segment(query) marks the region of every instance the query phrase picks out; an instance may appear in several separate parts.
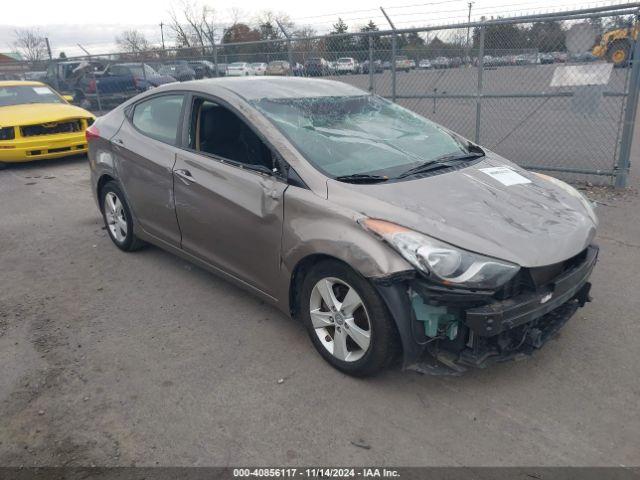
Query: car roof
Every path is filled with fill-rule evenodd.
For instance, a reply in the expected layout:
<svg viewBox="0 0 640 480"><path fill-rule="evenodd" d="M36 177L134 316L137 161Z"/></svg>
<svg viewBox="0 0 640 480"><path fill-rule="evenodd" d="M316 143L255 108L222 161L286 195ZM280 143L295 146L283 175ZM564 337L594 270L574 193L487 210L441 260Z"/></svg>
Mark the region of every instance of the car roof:
<svg viewBox="0 0 640 480"><path fill-rule="evenodd" d="M339 96L362 96L368 93L351 85L341 82L329 80L297 77L224 77L212 79L199 80L170 85L164 88L180 90L188 86L194 86L196 90L207 93L214 94L218 93L220 87L232 92L246 100L253 100L265 98L305 98Z"/></svg>
<svg viewBox="0 0 640 480"><path fill-rule="evenodd" d="M44 83L36 81L27 81L13 80L9 80L7 81L0 81L0 87L21 86L46 86Z"/></svg>

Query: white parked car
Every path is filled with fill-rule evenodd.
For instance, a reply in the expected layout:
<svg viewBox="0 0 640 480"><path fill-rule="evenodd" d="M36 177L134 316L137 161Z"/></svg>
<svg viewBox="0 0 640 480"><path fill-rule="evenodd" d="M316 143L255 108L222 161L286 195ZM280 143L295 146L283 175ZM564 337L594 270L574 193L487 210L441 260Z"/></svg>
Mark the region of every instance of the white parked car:
<svg viewBox="0 0 640 480"><path fill-rule="evenodd" d="M418 65L419 70L420 69L431 69L432 67L430 60L426 59L421 59Z"/></svg>
<svg viewBox="0 0 640 480"><path fill-rule="evenodd" d="M253 70L254 74L260 76L265 75L265 74L267 67L267 63L257 62L259 63L253 63L250 65Z"/></svg>
<svg viewBox="0 0 640 480"><path fill-rule="evenodd" d="M254 73L253 69L250 63L244 62L235 62L228 65L227 70L227 76L246 76L253 75Z"/></svg>
<svg viewBox="0 0 640 480"><path fill-rule="evenodd" d="M350 57L344 57L338 59L337 64L337 74L353 74L358 72L358 63L354 58Z"/></svg>

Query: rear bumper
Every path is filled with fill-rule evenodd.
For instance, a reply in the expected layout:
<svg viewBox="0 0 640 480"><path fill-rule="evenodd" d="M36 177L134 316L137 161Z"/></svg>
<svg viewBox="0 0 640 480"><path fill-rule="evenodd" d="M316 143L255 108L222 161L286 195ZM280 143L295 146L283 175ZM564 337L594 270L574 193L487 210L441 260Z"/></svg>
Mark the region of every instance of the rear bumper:
<svg viewBox="0 0 640 480"><path fill-rule="evenodd" d="M591 285L588 280L597 260L598 247L590 246L580 264L563 273L537 290L519 294L505 300L497 300L495 293L489 292L482 294L442 288L424 281L411 272L393 277L374 280L374 284L385 301L397 325L403 348L403 367L428 373L459 372L470 366L485 367L491 363L519 358L529 355L541 347L588 301Z"/></svg>
<svg viewBox="0 0 640 480"><path fill-rule="evenodd" d="M15 141L0 145L0 162L11 163L29 162L34 160L59 158L72 155L83 154L87 152L87 144L84 132L78 132L76 133L29 137L18 137Z"/></svg>

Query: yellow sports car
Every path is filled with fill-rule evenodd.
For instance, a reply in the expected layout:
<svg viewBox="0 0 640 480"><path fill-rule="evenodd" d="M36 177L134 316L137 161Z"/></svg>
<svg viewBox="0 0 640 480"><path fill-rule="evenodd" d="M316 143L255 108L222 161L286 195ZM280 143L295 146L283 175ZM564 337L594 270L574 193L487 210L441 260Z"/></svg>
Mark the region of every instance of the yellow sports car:
<svg viewBox="0 0 640 480"><path fill-rule="evenodd" d="M95 121L94 115L84 109L69 104L66 97L62 96L48 86L40 82L18 81L0 81L0 169L5 163L24 162L42 159L48 159L86 153L87 147L84 130Z"/></svg>

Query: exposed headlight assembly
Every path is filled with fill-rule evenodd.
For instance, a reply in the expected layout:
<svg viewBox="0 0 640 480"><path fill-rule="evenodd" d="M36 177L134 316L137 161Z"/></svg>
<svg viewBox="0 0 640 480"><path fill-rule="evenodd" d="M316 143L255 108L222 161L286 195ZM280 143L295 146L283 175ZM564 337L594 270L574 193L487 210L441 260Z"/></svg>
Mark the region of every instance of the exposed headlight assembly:
<svg viewBox="0 0 640 480"><path fill-rule="evenodd" d="M514 264L501 260L466 251L401 226L386 221L368 218L360 221L363 226L380 237L394 248L410 263L433 280L451 287L457 286L472 289L494 289L502 285L512 278L519 271L520 267Z"/></svg>

